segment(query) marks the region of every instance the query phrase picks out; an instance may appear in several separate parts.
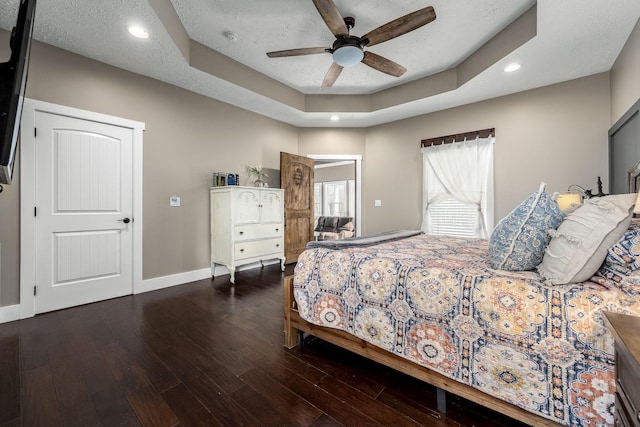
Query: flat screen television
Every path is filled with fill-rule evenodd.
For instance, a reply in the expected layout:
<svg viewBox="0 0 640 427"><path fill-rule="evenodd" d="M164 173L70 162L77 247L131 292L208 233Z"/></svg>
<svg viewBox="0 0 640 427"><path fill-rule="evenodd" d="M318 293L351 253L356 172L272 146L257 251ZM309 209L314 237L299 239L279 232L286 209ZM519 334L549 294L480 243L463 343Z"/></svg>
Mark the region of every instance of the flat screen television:
<svg viewBox="0 0 640 427"><path fill-rule="evenodd" d="M0 64L0 184L11 184L13 173L13 169L19 137L19 128L27 77L36 0L20 0L20 4L16 24L11 33L10 42L11 55L9 61Z"/></svg>

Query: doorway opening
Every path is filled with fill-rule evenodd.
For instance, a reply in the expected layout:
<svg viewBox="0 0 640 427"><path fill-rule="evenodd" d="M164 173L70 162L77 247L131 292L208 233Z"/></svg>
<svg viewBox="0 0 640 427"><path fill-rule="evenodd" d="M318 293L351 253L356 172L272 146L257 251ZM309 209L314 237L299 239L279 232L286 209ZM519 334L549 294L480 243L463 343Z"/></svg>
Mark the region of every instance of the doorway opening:
<svg viewBox="0 0 640 427"><path fill-rule="evenodd" d="M360 236L362 232L361 202L362 198L362 155L328 155L310 154L306 156L315 160L314 209L314 219L323 216L353 217L355 236Z"/></svg>

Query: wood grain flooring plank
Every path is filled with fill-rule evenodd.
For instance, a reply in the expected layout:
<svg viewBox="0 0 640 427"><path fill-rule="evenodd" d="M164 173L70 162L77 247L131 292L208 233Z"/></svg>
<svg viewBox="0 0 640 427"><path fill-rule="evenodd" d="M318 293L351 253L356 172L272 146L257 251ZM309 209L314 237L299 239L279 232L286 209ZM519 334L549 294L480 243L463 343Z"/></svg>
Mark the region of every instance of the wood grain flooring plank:
<svg viewBox="0 0 640 427"><path fill-rule="evenodd" d="M323 415L314 421L310 426L311 427L340 427L344 425L340 423L325 414L323 414Z"/></svg>
<svg viewBox="0 0 640 427"><path fill-rule="evenodd" d="M22 404L21 413L22 422L26 425L31 426L63 426L62 421L49 366L46 364L35 368L23 371L21 381L23 386L21 400Z"/></svg>
<svg viewBox="0 0 640 427"><path fill-rule="evenodd" d="M162 392L178 385L180 381L162 361L152 349L142 340L139 329L123 326L116 326L109 324L108 326L114 334L118 335L120 343L135 361L146 373L149 380L158 391Z"/></svg>
<svg viewBox="0 0 640 427"><path fill-rule="evenodd" d="M20 361L19 357L20 347L19 335L10 335L0 338L0 424L9 422L19 418L20 414Z"/></svg>
<svg viewBox="0 0 640 427"><path fill-rule="evenodd" d="M282 375L275 372L270 372L274 379L319 409L332 418L345 425L352 426L358 425L365 426L380 426L381 424L374 420L366 414L366 408L363 406L356 408L345 402L305 379L297 375Z"/></svg>
<svg viewBox="0 0 640 427"><path fill-rule="evenodd" d="M424 406L420 404L416 404L413 400L402 398L386 389L375 399L401 412L416 422L422 425L431 425L435 427L454 426L460 426L459 423L447 420L446 415L439 413L436 409L436 405L435 401L430 405Z"/></svg>
<svg viewBox="0 0 640 427"><path fill-rule="evenodd" d="M253 369L240 377L267 405L285 416L286 420L297 425L309 425L323 413L317 408L301 397L269 376L269 374L257 369ZM247 398L242 400L246 402Z"/></svg>
<svg viewBox="0 0 640 427"><path fill-rule="evenodd" d="M76 426L81 427L100 426L101 423L93 404L88 388L80 372L77 368L77 362L73 359L67 358L65 359L58 359L50 361L50 369L60 410L62 421L65 426Z"/></svg>
<svg viewBox="0 0 640 427"><path fill-rule="evenodd" d="M269 400L263 395L257 392L246 384L245 386L231 394L231 397L250 413L261 414L258 420L261 426L267 427L272 426L292 426L296 425L287 416L271 405Z"/></svg>
<svg viewBox="0 0 640 427"><path fill-rule="evenodd" d="M163 392L162 396L174 412L178 417L181 426L187 427L218 426L222 427L224 425L214 418L212 414L207 410L197 398L184 384L180 383L174 387Z"/></svg>
<svg viewBox="0 0 640 427"><path fill-rule="evenodd" d="M400 425L408 427L420 427L421 424L413 420L400 412L398 412L391 406L387 406L384 402L378 401L371 397L349 386L345 383L334 378L326 377L317 384L317 386L346 403L354 407L365 407L367 415L377 421L384 425Z"/></svg>
<svg viewBox="0 0 640 427"><path fill-rule="evenodd" d="M19 417L0 423L0 427L20 427L23 425L20 417Z"/></svg>
<svg viewBox="0 0 640 427"><path fill-rule="evenodd" d="M114 381L111 385L103 385L101 388L92 390L91 396L96 412L104 426L135 427L142 426L126 397Z"/></svg>
<svg viewBox="0 0 640 427"><path fill-rule="evenodd" d="M226 325L226 327L203 325L202 322L197 322L182 330L185 336L198 345L212 354L214 354L216 359L222 364L233 374L238 375L248 370L252 367L242 359L237 357L237 352L246 346L251 340L244 334L236 334L239 335L244 335L239 338L235 337L231 338L229 332L233 327L233 325Z"/></svg>
<svg viewBox="0 0 640 427"><path fill-rule="evenodd" d="M190 390L215 418L225 426L246 426L259 425L259 414L250 414L240 405L236 402L226 393L210 378L203 374L200 370L196 368L179 352L177 352L170 348L159 350L159 356L172 370L186 387Z"/></svg>
<svg viewBox="0 0 640 427"><path fill-rule="evenodd" d="M92 336L100 331L82 320L85 320L79 317L72 322L67 323L69 329L67 339L68 353L73 356L75 363L75 368L82 378L87 387L97 415L103 425L132 426L140 425L136 416L124 395L120 390L104 358L104 351L98 350Z"/></svg>
<svg viewBox="0 0 640 427"><path fill-rule="evenodd" d="M173 426L178 423L177 417L148 379L146 373L126 352L119 344L112 344L106 348L105 357L112 373L134 411L143 425L148 426L166 425Z"/></svg>
<svg viewBox="0 0 640 427"><path fill-rule="evenodd" d="M48 365L48 349L51 342L46 331L35 331L33 332L21 335L20 355L21 365L22 369L29 370Z"/></svg>
<svg viewBox="0 0 640 427"><path fill-rule="evenodd" d="M283 376L289 373L295 373L303 377L314 384L329 374L310 364L306 363L302 360L291 355L283 348L271 348L261 347L259 348L246 348L239 351L237 356L250 363L253 367L264 370L268 372L280 371Z"/></svg>
<svg viewBox="0 0 640 427"><path fill-rule="evenodd" d="M378 395L384 387L377 382L378 376L371 376L371 370L378 370L384 367L378 364L370 365L368 360L352 353L320 340L313 339L301 349L296 349L290 350L291 354L312 365L325 372L333 378L339 379L365 394L374 397Z"/></svg>
<svg viewBox="0 0 640 427"><path fill-rule="evenodd" d="M207 350L176 330L168 331L158 331L172 346L174 352L179 353L204 375L210 378L226 393L231 393L245 385L236 375L228 370L226 366L210 354Z"/></svg>

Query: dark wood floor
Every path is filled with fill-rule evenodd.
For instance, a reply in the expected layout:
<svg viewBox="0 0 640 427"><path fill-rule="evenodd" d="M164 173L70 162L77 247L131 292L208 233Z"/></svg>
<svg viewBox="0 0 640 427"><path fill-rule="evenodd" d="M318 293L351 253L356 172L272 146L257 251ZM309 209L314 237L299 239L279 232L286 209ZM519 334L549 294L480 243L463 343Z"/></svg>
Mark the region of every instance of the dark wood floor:
<svg viewBox="0 0 640 427"><path fill-rule="evenodd" d="M436 412L436 393L434 388L321 341L312 339L303 349L286 350L283 346L282 283L285 274L293 273L290 265L284 274L275 265L237 273L235 287L230 286L227 276L45 314L30 319L0 325L0 426L121 426L134 425L157 426L338 426L383 425L396 426L517 426L522 424L453 396L447 398L448 414Z"/></svg>

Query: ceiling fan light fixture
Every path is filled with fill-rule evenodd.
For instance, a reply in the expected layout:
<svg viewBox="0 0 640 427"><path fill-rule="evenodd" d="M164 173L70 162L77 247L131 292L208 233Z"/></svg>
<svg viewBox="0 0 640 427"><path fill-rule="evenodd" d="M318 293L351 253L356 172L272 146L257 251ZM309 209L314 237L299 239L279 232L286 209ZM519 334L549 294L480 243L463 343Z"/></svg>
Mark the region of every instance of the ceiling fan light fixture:
<svg viewBox="0 0 640 427"><path fill-rule="evenodd" d="M343 67L351 66L361 62L364 56L364 53L361 47L352 45L346 45L340 47L333 52L333 60L339 65Z"/></svg>

